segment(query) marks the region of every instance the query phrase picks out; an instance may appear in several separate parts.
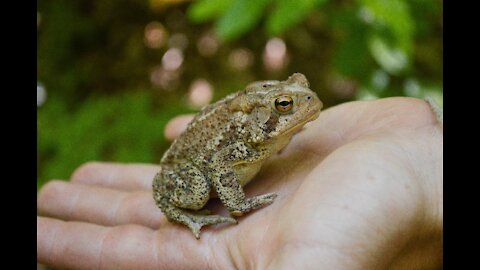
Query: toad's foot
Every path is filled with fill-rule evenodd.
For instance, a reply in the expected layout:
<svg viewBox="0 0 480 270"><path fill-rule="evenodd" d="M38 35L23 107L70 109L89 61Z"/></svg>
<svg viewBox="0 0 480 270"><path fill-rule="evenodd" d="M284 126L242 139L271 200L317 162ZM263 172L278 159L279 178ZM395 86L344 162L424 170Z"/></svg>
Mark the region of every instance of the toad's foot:
<svg viewBox="0 0 480 270"><path fill-rule="evenodd" d="M246 199L244 202L237 206L236 206L234 210L230 211L231 215L236 216L242 216L244 212L245 213L258 208L271 204L277 196L277 194L273 193L269 193L265 194Z"/></svg>
<svg viewBox="0 0 480 270"><path fill-rule="evenodd" d="M174 222L181 223L189 227L197 239L201 238L200 237L200 231L203 226L217 224L221 223L236 224L237 222L234 218L230 217L226 217L218 215L206 215L204 211L200 210L200 211L191 212L173 205L170 203L168 198L165 198L157 201L158 205L169 221Z"/></svg>
<svg viewBox="0 0 480 270"><path fill-rule="evenodd" d="M234 218L230 217L226 217L218 215L202 215L186 213L185 214L180 221L180 222L188 226L198 240L200 237L200 231L203 226L208 225L218 224L220 223L237 224L237 222Z"/></svg>

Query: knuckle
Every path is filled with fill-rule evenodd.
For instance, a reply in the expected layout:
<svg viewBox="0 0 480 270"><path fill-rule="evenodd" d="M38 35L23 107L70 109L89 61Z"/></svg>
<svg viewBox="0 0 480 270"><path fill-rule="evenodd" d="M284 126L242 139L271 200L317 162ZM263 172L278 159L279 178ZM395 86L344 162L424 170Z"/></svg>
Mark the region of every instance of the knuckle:
<svg viewBox="0 0 480 270"><path fill-rule="evenodd" d="M399 108L404 112L408 112L412 113L412 112L416 115L423 118L430 118L432 115L431 111L428 104L423 100L422 99L403 97L405 98L399 98L398 102L399 104Z"/></svg>
<svg viewBox="0 0 480 270"><path fill-rule="evenodd" d="M402 120L411 125L411 126L415 126L435 123L436 119L434 114L427 102L421 99L408 97L397 97L389 99L390 104L385 104L390 107L394 114L400 116Z"/></svg>

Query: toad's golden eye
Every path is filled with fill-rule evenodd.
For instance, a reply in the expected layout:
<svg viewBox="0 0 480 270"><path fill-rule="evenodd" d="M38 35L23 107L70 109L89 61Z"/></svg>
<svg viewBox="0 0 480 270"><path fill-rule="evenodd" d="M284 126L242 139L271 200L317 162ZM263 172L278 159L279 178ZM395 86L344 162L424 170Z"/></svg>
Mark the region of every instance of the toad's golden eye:
<svg viewBox="0 0 480 270"><path fill-rule="evenodd" d="M285 112L289 112L293 107L293 101L291 97L287 96L280 96L282 97L278 97L275 101L275 107L278 111L283 113Z"/></svg>

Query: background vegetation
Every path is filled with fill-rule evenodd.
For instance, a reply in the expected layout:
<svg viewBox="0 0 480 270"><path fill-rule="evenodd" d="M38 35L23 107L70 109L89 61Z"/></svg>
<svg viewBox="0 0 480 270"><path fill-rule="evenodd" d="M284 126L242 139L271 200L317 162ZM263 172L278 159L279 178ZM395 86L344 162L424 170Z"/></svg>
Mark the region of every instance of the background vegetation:
<svg viewBox="0 0 480 270"><path fill-rule="evenodd" d="M84 162L92 160L157 163L168 146L163 136L163 130L168 120L178 114L195 111L207 102L214 101L252 81L268 79L284 79L294 72L303 72L327 107L346 101L402 95L417 97L431 96L442 104L442 1L432 0L207 0L190 1L178 0L123 1L95 0L70 1L38 1L37 50L38 155L37 188L50 179L68 179L73 170ZM200 103L191 101L194 95L207 96Z"/></svg>

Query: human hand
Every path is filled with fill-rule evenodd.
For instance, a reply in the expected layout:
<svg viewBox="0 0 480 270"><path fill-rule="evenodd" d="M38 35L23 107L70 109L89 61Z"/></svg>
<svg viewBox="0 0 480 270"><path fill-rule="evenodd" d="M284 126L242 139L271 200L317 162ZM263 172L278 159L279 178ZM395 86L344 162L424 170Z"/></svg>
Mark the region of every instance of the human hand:
<svg viewBox="0 0 480 270"><path fill-rule="evenodd" d="M203 227L200 240L195 239L188 227L168 222L156 206L151 193L151 182L159 167L154 165L134 164L89 163L79 168L72 176L69 182L51 181L38 193L38 209L43 216L37 218L37 257L39 262L58 268L79 269L362 269L436 269L442 266L443 176L443 130L425 101L408 98L389 98L375 101L352 102L333 107L321 113L319 118L294 137L288 146L278 155L270 159L251 183L244 188L248 197L273 191L279 195L272 205L254 211L238 219L239 225ZM191 118L183 117L172 120L166 131L168 137L175 137ZM227 214L217 199L208 204L216 213Z"/></svg>

